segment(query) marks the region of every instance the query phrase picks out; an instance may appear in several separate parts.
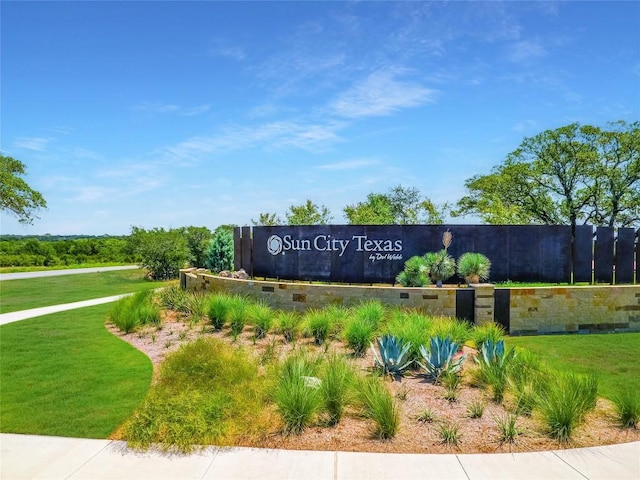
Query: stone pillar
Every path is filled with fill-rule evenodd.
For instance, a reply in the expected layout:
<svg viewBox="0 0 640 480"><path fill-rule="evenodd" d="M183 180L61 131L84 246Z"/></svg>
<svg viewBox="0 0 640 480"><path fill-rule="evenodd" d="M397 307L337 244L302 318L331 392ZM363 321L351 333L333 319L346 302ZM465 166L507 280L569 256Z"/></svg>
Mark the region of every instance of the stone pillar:
<svg viewBox="0 0 640 480"><path fill-rule="evenodd" d="M474 313L474 324L479 325L488 322L494 322L494 310L495 300L494 298L495 288L493 284L472 284L470 285L474 290L474 298L475 302Z"/></svg>

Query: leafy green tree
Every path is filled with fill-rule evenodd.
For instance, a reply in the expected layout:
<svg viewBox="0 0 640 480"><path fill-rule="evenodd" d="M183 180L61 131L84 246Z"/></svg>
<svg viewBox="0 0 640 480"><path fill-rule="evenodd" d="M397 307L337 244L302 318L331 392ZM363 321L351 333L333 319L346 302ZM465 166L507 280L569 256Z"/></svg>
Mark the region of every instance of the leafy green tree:
<svg viewBox="0 0 640 480"><path fill-rule="evenodd" d="M205 264L207 268L216 273L225 270L232 270L234 266L234 247L233 230L224 226L217 229L209 243L206 253Z"/></svg>
<svg viewBox="0 0 640 480"><path fill-rule="evenodd" d="M264 212L266 213L259 213L259 217L257 221L253 219L250 220L254 226L273 226L282 225L283 223L282 219L275 213Z"/></svg>
<svg viewBox="0 0 640 480"><path fill-rule="evenodd" d="M157 280L163 280L177 278L180 269L185 267L191 259L191 253L183 229L174 229L166 230L162 228L156 228L149 230L134 226L129 237L130 248L141 260L141 266L147 270L150 278Z"/></svg>
<svg viewBox="0 0 640 480"><path fill-rule="evenodd" d="M191 255L191 265L197 267L203 267L205 264L206 254L209 243L213 236L212 232L207 227L198 227L190 226L181 229L186 239Z"/></svg>
<svg viewBox="0 0 640 480"><path fill-rule="evenodd" d="M330 212L326 206L318 206L310 200L307 200L305 204L299 205L293 205L289 207L289 210L286 214L287 225L327 225L332 219Z"/></svg>
<svg viewBox="0 0 640 480"><path fill-rule="evenodd" d="M40 193L32 189L21 177L25 174L26 168L24 163L11 157L0 154L0 210L6 211L17 217L21 223L32 224L35 217L35 211L46 207L46 201Z"/></svg>
<svg viewBox="0 0 640 480"><path fill-rule="evenodd" d="M621 121L608 124L609 129L573 124L547 131L523 140L522 144L488 175L477 175L464 182L469 193L459 201L453 216L473 214L492 224L514 224L519 223L576 225L580 222L614 226L635 226L640 220L640 126L638 122L630 124Z"/></svg>
<svg viewBox="0 0 640 480"><path fill-rule="evenodd" d="M366 201L347 206L343 210L349 224L357 225L368 224L442 224L449 205L436 206L430 199L423 197L417 188L408 188L398 185L385 194L370 193Z"/></svg>

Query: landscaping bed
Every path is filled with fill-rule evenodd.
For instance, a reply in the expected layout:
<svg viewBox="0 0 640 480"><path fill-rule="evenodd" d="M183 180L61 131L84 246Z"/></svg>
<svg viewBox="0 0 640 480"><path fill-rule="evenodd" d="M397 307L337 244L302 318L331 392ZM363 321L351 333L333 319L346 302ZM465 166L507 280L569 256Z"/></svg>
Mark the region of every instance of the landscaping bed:
<svg viewBox="0 0 640 480"><path fill-rule="evenodd" d="M295 434L288 427L274 398L273 390L286 359L296 355L324 359L336 354L347 359L360 379L370 379L377 375L372 351L368 348L360 355L355 355L344 334L335 330L320 345L307 329L301 328L292 340L288 340L275 323L262 338L256 338L256 326L249 321L233 332L229 321L216 330L202 305L191 309L175 306L163 310L157 323L137 327L125 334L112 324L107 324L110 331L148 355L155 366L155 388L164 388L165 393L173 388L162 372L167 358L174 358L199 339L213 339L215 349L224 344L233 351L240 350L255 366L255 373L249 374L263 383L255 388L260 401L254 412L255 418L250 427L224 427L232 433L214 437L182 438L173 444L164 437L155 437L147 432L143 442L138 435L141 429L140 418L150 413L143 407L120 429L114 434L114 438L127 439L132 446L147 446L151 443L160 443L161 448L185 451L198 444L207 443L202 438L218 444L288 449L410 453L471 453L536 451L613 444L640 440L638 428L623 428L619 426L613 403L602 398L576 423L567 442L549 436L548 424L535 409L531 414L513 414L516 402L514 395L508 391L501 402L493 401L491 389L480 385L474 372L477 368L474 358L478 353L469 339L460 353L466 355L460 377L461 383L452 399L443 383L425 375L422 369L407 369L402 377L384 376L380 381L389 392L398 412L398 428L384 440L372 417L363 414L363 403L356 400L346 405L344 414L338 423L330 426L325 415L316 414ZM231 400L218 414L237 409ZM386 329L381 325L376 332L377 337ZM151 430L149 418L143 428ZM234 376L230 369L224 376ZM170 427L159 426L159 432ZM197 370L197 366L182 367ZM297 320L304 325L304 317Z"/></svg>

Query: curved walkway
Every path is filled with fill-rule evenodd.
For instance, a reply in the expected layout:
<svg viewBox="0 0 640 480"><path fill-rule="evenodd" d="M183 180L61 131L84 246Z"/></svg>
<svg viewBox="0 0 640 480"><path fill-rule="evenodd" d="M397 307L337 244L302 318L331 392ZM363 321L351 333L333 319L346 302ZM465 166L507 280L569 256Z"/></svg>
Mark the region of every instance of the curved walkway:
<svg viewBox="0 0 640 480"><path fill-rule="evenodd" d="M136 453L127 449L124 443L118 441L0 434L1 456L0 478L8 480L33 479L141 480L234 479L350 480L415 479L479 480L490 479L542 480L546 479L633 480L640 478L640 442L593 448L510 454L386 454L331 451L295 451L240 448L208 448L190 455L170 455L157 452Z"/></svg>
<svg viewBox="0 0 640 480"><path fill-rule="evenodd" d="M378 480L432 479L463 480L489 479L540 480L574 479L605 480L640 480L640 442L590 448L507 454L387 454L332 451L298 451L238 448L219 448L211 447L190 455L170 455L159 452L138 453L127 449L125 443L119 441L69 438L12 434L0 434L0 480L40 479L135 480L240 479L345 480L349 479ZM0 315L0 325L6 323L74 308L79 308L117 300L119 296L109 297Z"/></svg>
<svg viewBox="0 0 640 480"><path fill-rule="evenodd" d="M5 273L0 273L0 281L7 280L25 279L43 277L57 276L78 274L91 273L98 273L108 271L127 270L141 268L136 265L129 265L127 266L98 267L71 269L49 270L27 272Z"/></svg>

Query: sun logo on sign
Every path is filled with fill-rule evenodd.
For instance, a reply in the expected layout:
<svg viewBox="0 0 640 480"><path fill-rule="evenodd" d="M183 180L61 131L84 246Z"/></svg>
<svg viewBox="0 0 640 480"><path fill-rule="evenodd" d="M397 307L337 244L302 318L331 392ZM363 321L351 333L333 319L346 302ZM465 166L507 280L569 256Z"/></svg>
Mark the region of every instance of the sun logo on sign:
<svg viewBox="0 0 640 480"><path fill-rule="evenodd" d="M268 238L267 243L267 249L271 254L275 256L282 252L283 244L282 239L277 235L273 235Z"/></svg>

